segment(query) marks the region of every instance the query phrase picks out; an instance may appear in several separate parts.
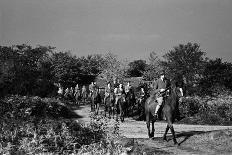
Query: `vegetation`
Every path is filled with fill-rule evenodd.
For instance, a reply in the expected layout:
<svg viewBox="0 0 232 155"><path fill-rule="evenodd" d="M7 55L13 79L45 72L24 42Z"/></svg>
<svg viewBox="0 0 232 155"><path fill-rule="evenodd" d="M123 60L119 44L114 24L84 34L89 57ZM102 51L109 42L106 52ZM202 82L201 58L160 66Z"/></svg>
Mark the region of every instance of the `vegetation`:
<svg viewBox="0 0 232 155"><path fill-rule="evenodd" d="M43 153L54 154L82 154L86 153L99 154L120 154L125 148L115 141L119 136L118 123L114 121L113 122L100 115L100 116L91 115L91 124L77 124L72 118L79 117L70 111L65 101L61 102L53 97L57 95L57 83L61 84L63 88L74 87L77 83L81 85L88 84L98 78L110 81L117 76L120 79L137 77L141 77L145 80L151 81L157 78L159 71L165 69L169 78L174 79L182 83L185 91L185 96L180 104L180 110L182 117L181 123L200 124L227 125L232 125L232 96L231 92L232 86L232 64L217 58L213 60L206 57L206 53L201 50L199 44L193 43L188 43L184 45L181 44L164 54L162 58L158 57L155 52L150 52L149 61L141 60L137 60L129 62L120 61L117 56L111 53L104 55L95 54L84 57L73 56L70 52L55 52L54 47L46 46L38 46L34 48L25 44L8 47L9 46L0 46L0 118L0 154L39 154Z"/></svg>
<svg viewBox="0 0 232 155"><path fill-rule="evenodd" d="M114 152L114 154L119 154L123 150L121 144L114 144L115 140L119 135L118 124L116 121L110 122L110 120L102 116L91 115L91 120L90 124L79 124L70 118L70 110L65 106L60 104L59 101L51 98L44 99L36 97L10 96L1 101L1 106L3 109L1 110L0 135L0 154L39 154L43 153L54 154L72 154L70 153L80 154L88 152L103 154L109 152ZM43 112L41 114L41 108Z"/></svg>

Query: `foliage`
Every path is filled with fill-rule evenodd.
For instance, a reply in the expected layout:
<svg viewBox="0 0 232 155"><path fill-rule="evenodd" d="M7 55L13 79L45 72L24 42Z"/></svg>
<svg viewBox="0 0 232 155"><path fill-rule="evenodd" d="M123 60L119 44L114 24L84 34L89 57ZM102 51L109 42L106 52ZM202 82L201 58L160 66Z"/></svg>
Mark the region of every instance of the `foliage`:
<svg viewBox="0 0 232 155"><path fill-rule="evenodd" d="M232 112L231 114L232 109L232 105L231 103L232 99L232 95L230 94L220 94L213 98L209 96L203 97L195 96L197 97L190 97L186 99L184 99L183 103L180 104L180 110L181 114L186 118L181 121L182 123L195 124L200 124L221 125L231 125L232 123Z"/></svg>
<svg viewBox="0 0 232 155"><path fill-rule="evenodd" d="M160 74L158 74L161 69L162 71L162 67L160 63L160 59L155 52L151 52L149 57L149 61L148 65L147 65L144 73L143 74L143 78L148 81L151 81L159 77L157 76Z"/></svg>
<svg viewBox="0 0 232 155"><path fill-rule="evenodd" d="M201 106L199 102L199 99L195 97L187 97L185 98L182 99L182 102L179 103L179 106L180 112L183 118L184 117L189 117L193 116L199 112L200 110L200 106Z"/></svg>
<svg viewBox="0 0 232 155"><path fill-rule="evenodd" d="M59 83L64 87L70 87L75 85L79 79L78 76L79 78L80 69L81 65L74 56L73 57L70 53L66 52L65 53L59 52L60 53L55 53L53 56L53 62L52 66L53 70L52 71L55 77L55 81L58 83Z"/></svg>
<svg viewBox="0 0 232 155"><path fill-rule="evenodd" d="M99 76L99 77L107 80L107 81L111 81L115 78L123 79L121 78L125 77L125 70L124 66L125 66L122 62L118 60L117 56L111 53L107 53L104 57L105 63L103 65L103 69L100 75Z"/></svg>
<svg viewBox="0 0 232 155"><path fill-rule="evenodd" d="M182 80L179 82L183 82L182 81L184 77L186 83L185 84L187 89L187 93L191 95L190 89L199 82L200 78L201 78L205 63L207 59L203 56L205 56L205 52L204 52L200 49L200 45L196 43L192 44L193 43L189 43L185 44L179 44L179 46L175 46L173 50L171 50L163 56L165 60L162 61L162 66L164 66L167 70L169 72L169 76L172 78L177 78L175 79Z"/></svg>
<svg viewBox="0 0 232 155"><path fill-rule="evenodd" d="M1 100L1 107L3 107L1 111L0 132L0 154L76 154L90 153L95 154L103 154L107 153L114 154L119 154L124 150L122 146L115 141L119 136L119 123L106 118L104 116L91 114L91 119L90 124L78 124L74 121L65 117L70 111L66 113L64 106L58 100L49 98L29 97L11 96Z"/></svg>
<svg viewBox="0 0 232 155"><path fill-rule="evenodd" d="M145 71L145 70L147 67L146 61L144 60L135 60L133 61L128 64L129 66L127 73L129 77L141 77Z"/></svg>
<svg viewBox="0 0 232 155"><path fill-rule="evenodd" d="M210 60L206 63L205 68L203 73L203 77L200 82L199 86L200 92L201 94L212 95L216 93L216 92L220 92L224 90L221 89L227 89L232 90L232 64L230 63L225 62L223 63L221 59L218 58L214 60Z"/></svg>
<svg viewBox="0 0 232 155"><path fill-rule="evenodd" d="M35 48L31 48L33 47L23 44L22 45L18 45L10 47L0 46L0 75L1 90L4 90L3 94L16 94L27 95L25 94L34 95L39 95L43 96L43 93L50 94L54 88L53 86L52 75L50 74L51 65L50 56L52 53L53 47L38 46Z"/></svg>

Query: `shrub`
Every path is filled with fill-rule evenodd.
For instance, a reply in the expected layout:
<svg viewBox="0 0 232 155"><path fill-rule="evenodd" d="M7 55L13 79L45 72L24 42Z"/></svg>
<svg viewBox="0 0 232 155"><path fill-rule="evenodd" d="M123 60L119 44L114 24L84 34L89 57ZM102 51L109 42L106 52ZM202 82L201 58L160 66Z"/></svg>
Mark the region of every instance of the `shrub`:
<svg viewBox="0 0 232 155"><path fill-rule="evenodd" d="M50 154L81 154L85 153L100 154L116 152L122 152L122 145L114 143L119 136L119 126L118 122L110 120L102 116L98 116L91 114L91 119L90 124L78 124L77 122L70 119L66 119L62 116L58 119L54 119L53 115L58 116L63 114L64 106L60 106L54 99L44 99L36 97L28 97L12 96L0 101L2 106L0 128L0 154L39 154L43 153ZM45 109L46 116L39 114L39 109ZM50 112L53 113L51 116Z"/></svg>
<svg viewBox="0 0 232 155"><path fill-rule="evenodd" d="M186 123L202 124L219 125L231 125L232 123L232 96L227 94L221 94L214 97L209 96L201 97L189 97L184 99L182 103L180 103L180 111L182 115L186 118L181 122Z"/></svg>
<svg viewBox="0 0 232 155"><path fill-rule="evenodd" d="M187 98L183 98L179 105L180 112L183 118L184 117L188 117L192 116L197 113L199 112L200 106L199 98L195 97L185 97Z"/></svg>

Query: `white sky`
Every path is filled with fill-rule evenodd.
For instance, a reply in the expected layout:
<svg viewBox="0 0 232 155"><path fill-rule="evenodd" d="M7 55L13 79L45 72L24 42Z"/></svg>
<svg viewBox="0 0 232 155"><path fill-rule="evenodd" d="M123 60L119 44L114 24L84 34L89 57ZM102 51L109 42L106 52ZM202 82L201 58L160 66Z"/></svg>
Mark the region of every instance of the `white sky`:
<svg viewBox="0 0 232 155"><path fill-rule="evenodd" d="M184 44L188 42L195 42L200 44L202 50L206 52L208 57L213 58L221 58L225 61L232 62L232 51L231 47L232 41L232 0L0 0L0 45L8 45L25 43L33 46L38 44L55 46L59 50L71 50L75 55L79 56L98 53L103 54L109 52L114 53L120 57L126 58L131 60L140 59L146 59L151 51L154 51L160 55L162 55L181 43Z"/></svg>

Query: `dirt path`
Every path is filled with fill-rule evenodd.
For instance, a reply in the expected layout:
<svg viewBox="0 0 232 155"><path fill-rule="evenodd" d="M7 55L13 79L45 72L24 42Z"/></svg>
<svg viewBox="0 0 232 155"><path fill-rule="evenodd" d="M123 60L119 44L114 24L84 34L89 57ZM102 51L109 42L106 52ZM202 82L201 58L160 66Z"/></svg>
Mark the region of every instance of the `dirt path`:
<svg viewBox="0 0 232 155"><path fill-rule="evenodd" d="M176 131L177 140L180 145L178 146L173 145L172 139L168 142L164 142L162 141L162 137L163 135L167 124L164 122L156 122L155 125L155 129L156 129L154 138L153 139L149 139L147 133L146 122L144 121L136 121L130 118L126 118L124 123L120 123L120 132L122 136L127 138L128 139L133 139L134 143L143 147L141 148L148 154L203 154L209 154L209 152L195 151L194 150L190 148L186 148L186 145L184 145L188 139L192 136L206 133L210 133L210 132L223 130L230 129L232 130L232 126L217 126L197 125L175 124L174 125L175 133ZM84 123L88 123L90 120L89 115L90 111L90 107L88 106L81 106L80 109L74 111L78 114L82 116L83 117L77 121ZM170 140L171 138L171 134L169 132L168 136ZM214 154L212 151L210 154Z"/></svg>

